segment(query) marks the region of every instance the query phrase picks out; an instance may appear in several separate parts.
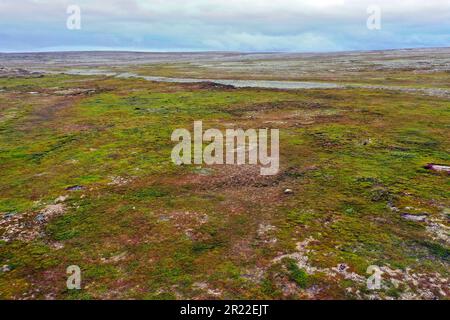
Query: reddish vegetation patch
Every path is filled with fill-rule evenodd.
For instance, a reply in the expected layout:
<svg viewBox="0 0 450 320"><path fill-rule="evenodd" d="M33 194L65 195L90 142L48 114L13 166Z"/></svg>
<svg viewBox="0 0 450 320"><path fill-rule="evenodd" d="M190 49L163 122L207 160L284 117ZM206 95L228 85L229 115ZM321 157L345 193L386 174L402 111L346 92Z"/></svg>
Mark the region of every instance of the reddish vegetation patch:
<svg viewBox="0 0 450 320"><path fill-rule="evenodd" d="M173 226L179 231L184 233L188 237L192 240L196 241L200 241L209 240L210 236L198 230L200 226L208 222L208 215L197 212L189 211L173 211L166 214L160 215L160 220L165 221L170 221Z"/></svg>

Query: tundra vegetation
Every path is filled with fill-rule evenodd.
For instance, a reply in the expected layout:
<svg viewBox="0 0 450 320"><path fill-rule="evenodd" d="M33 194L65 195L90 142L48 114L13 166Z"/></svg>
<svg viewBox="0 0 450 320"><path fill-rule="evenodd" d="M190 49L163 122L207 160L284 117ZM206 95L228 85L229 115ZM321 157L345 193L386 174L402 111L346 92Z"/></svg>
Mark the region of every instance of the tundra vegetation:
<svg viewBox="0 0 450 320"><path fill-rule="evenodd" d="M37 74L13 71L8 64L5 76L0 78L0 298L5 299L334 299L449 299L449 229L450 209L448 172L429 170L428 164L450 165L450 101L448 96L367 88L291 90L235 88L204 83L166 83L101 75ZM256 165L175 165L171 159L171 133L178 128L191 129L196 120L202 120L204 128L235 129L280 129L280 167L277 175L262 177ZM346 72L338 64L333 72L317 71L295 79L306 80L400 85L410 88L449 88L450 74L448 67L432 68L435 56L421 52L430 61L428 70L397 61L409 62L413 54L384 59L384 65ZM208 77L225 65L199 66L185 62L159 62L114 68L156 75L185 75L187 71ZM375 264L383 271L380 290L368 290L366 269ZM68 290L66 268L71 265L79 265L82 279L80 290ZM224 71L223 78L262 77L260 73L250 74L257 62L243 60L248 66L246 70ZM275 79L278 75L267 73L263 78ZM449 59L448 50L438 57ZM323 62L321 56L309 58Z"/></svg>

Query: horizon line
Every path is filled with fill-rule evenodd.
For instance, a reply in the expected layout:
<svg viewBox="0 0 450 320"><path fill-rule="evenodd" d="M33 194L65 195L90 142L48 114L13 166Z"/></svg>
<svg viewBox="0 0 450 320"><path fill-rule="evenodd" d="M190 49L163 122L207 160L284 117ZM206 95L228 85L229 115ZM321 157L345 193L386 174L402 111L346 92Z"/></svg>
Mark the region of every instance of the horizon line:
<svg viewBox="0 0 450 320"><path fill-rule="evenodd" d="M438 49L450 49L450 46L423 46L419 47L406 47L398 48L376 49L364 49L360 50L358 49L350 50L310 51L247 51L225 50L172 50L174 51L166 50L134 50L123 48L125 49L107 49L109 48L101 49L82 49L74 50L76 49L60 50L51 50L11 51L0 51L0 54L35 54L58 53L108 53L106 52L115 53L143 53L166 54L197 54L207 53L252 54L319 54L340 53L363 52L377 52L392 51Z"/></svg>

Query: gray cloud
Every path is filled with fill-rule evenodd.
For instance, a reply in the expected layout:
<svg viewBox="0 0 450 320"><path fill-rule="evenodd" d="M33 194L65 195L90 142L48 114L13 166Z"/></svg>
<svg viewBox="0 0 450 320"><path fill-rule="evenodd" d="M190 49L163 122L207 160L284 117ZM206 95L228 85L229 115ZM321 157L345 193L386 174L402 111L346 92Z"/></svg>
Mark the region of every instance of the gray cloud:
<svg viewBox="0 0 450 320"><path fill-rule="evenodd" d="M0 50L9 51L84 48L114 48L151 50L224 50L265 51L318 51L433 46L450 46L450 0L430 0L426 1L412 0L257 0L69 0L0 0ZM66 30L66 9L69 4L78 4L82 11L82 31ZM374 4L382 8L382 31L369 31L366 27L367 7Z"/></svg>

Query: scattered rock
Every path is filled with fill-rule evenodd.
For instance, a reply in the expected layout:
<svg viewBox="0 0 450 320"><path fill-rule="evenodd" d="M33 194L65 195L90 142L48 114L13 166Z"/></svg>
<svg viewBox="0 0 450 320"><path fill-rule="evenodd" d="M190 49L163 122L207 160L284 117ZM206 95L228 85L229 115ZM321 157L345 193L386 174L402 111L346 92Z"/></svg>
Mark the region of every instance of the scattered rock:
<svg viewBox="0 0 450 320"><path fill-rule="evenodd" d="M349 267L348 265L341 263L343 264L339 264L337 268L339 272L345 272Z"/></svg>
<svg viewBox="0 0 450 320"><path fill-rule="evenodd" d="M212 296L218 297L222 296L222 291L219 289L209 289L208 288L207 293Z"/></svg>
<svg viewBox="0 0 450 320"><path fill-rule="evenodd" d="M184 232L186 236L190 239L194 241L196 240L196 235L194 230L192 229L186 229Z"/></svg>
<svg viewBox="0 0 450 320"><path fill-rule="evenodd" d="M259 283L264 279L264 275L265 271L261 268L255 267L255 268L247 270L240 276L245 279L246 279L251 282L255 283Z"/></svg>
<svg viewBox="0 0 450 320"><path fill-rule="evenodd" d="M96 91L97 90L93 89L74 88L71 89L68 89L56 91L53 93L57 95L69 96L87 94L92 94L96 92Z"/></svg>
<svg viewBox="0 0 450 320"><path fill-rule="evenodd" d="M11 267L8 265L3 265L1 271L4 273L11 271Z"/></svg>
<svg viewBox="0 0 450 320"><path fill-rule="evenodd" d="M392 201L388 201L387 207L392 211L394 212L398 212L399 210L393 203Z"/></svg>
<svg viewBox="0 0 450 320"><path fill-rule="evenodd" d="M204 282L196 282L191 286L195 289L197 289L204 290L208 288L208 284Z"/></svg>
<svg viewBox="0 0 450 320"><path fill-rule="evenodd" d="M6 212L8 213L3 213L3 219L8 219L12 218L15 214L18 214L15 212Z"/></svg>
<svg viewBox="0 0 450 320"><path fill-rule="evenodd" d="M388 201L392 200L392 196L388 190L382 187L377 187L371 190L371 200L375 202L384 201Z"/></svg>
<svg viewBox="0 0 450 320"><path fill-rule="evenodd" d="M108 183L108 185L112 185L121 186L128 184L131 180L120 176L113 176L115 177L111 177L111 182Z"/></svg>
<svg viewBox="0 0 450 320"><path fill-rule="evenodd" d="M74 185L76 186L71 186L66 188L66 191L79 191L83 189L85 187L78 185Z"/></svg>
<svg viewBox="0 0 450 320"><path fill-rule="evenodd" d="M269 224L265 224L261 223L262 224L259 224L257 232L258 236L261 236L259 237L266 235L267 233L276 229L275 227Z"/></svg>
<svg viewBox="0 0 450 320"><path fill-rule="evenodd" d="M64 202L67 200L68 196L66 195L64 196L60 196L54 200L55 203L59 203Z"/></svg>
<svg viewBox="0 0 450 320"><path fill-rule="evenodd" d="M101 258L101 261L104 263L116 263L123 260L127 257L127 252L123 252L119 254L111 257L109 258Z"/></svg>
<svg viewBox="0 0 450 320"><path fill-rule="evenodd" d="M443 224L438 221L432 221L427 225L426 229L427 231L431 236L434 240L439 240L443 241L447 243L447 245L450 245L450 227L447 226Z"/></svg>
<svg viewBox="0 0 450 320"><path fill-rule="evenodd" d="M427 215L426 214L418 215L406 213L404 213L400 216L403 218L407 220L419 222L425 222L427 217Z"/></svg>
<svg viewBox="0 0 450 320"><path fill-rule="evenodd" d="M50 246L56 250L59 250L64 248L64 244L60 242L52 242L51 241Z"/></svg>
<svg viewBox="0 0 450 320"><path fill-rule="evenodd" d="M65 208L63 204L56 204L52 205L49 205L42 210L35 218L35 222L36 221L40 223L46 222L48 221L55 216L62 214L65 212Z"/></svg>
<svg viewBox="0 0 450 320"><path fill-rule="evenodd" d="M348 271L350 268L347 264L343 263L337 265L337 267L334 267L328 270L325 269L325 273L331 276L335 276L339 274L343 276L344 278L345 279L355 281L353 282L364 283L365 281L365 277L358 274L357 273Z"/></svg>
<svg viewBox="0 0 450 320"><path fill-rule="evenodd" d="M261 223L258 227L257 233L259 240L260 241L267 244L274 244L278 242L277 238L273 236L273 232L271 232L277 229L273 226L269 224L265 224Z"/></svg>
<svg viewBox="0 0 450 320"><path fill-rule="evenodd" d="M290 258L296 261L298 267L305 270L309 274L314 274L318 269L314 267L309 264L309 259L307 254L311 251L307 249L308 244L316 240L311 237L303 241L297 243L296 247L297 251L293 253L289 254L285 254L277 257L272 260L273 263L277 263L281 261L285 258Z"/></svg>
<svg viewBox="0 0 450 320"><path fill-rule="evenodd" d="M222 291L218 289L213 289L208 286L210 285L204 282L195 282L192 286L194 289L199 290L206 291L207 294L211 296L215 296L218 297L222 295Z"/></svg>
<svg viewBox="0 0 450 320"><path fill-rule="evenodd" d="M390 281L394 287L400 287L404 288L399 298L403 300L420 299L434 299L443 298L448 296L449 280L437 273L413 273L408 267L404 270L396 270L392 269L388 266L380 266L381 273L386 274L383 278L382 288L385 292L389 288L384 281ZM360 285L365 286L368 275L360 275L354 272L349 272L350 266L344 263L339 264L335 267L331 268L321 268L312 265L308 258L308 253L312 251L306 247L315 239L309 238L301 242L297 243L297 251L293 253L279 256L272 260L273 264L281 261L285 258L290 258L295 260L299 268L303 269L309 274L321 273L329 277L337 280L342 278L350 280ZM355 295L358 299L390 299L386 295L362 293L359 289L354 293L352 289L351 295Z"/></svg>
<svg viewBox="0 0 450 320"><path fill-rule="evenodd" d="M159 215L158 221L165 222L169 221L170 219L170 217L166 215L161 215L160 217Z"/></svg>
<svg viewBox="0 0 450 320"><path fill-rule="evenodd" d="M45 222L45 216L41 214L39 214L35 217L35 221L39 223L41 223Z"/></svg>
<svg viewBox="0 0 450 320"><path fill-rule="evenodd" d="M23 213L11 215L6 219L0 220L0 231L3 231L0 240L7 242L14 240L19 240L28 242L43 236L45 228L44 227L46 223L55 217L64 213L66 208L63 204L60 203L47 206L39 212L35 213Z"/></svg>
<svg viewBox="0 0 450 320"><path fill-rule="evenodd" d="M285 189L284 191L284 194L293 194L293 190L288 188L289 189Z"/></svg>
<svg viewBox="0 0 450 320"><path fill-rule="evenodd" d="M202 176L209 176L213 174L215 170L208 168L197 167L195 171L198 174Z"/></svg>
<svg viewBox="0 0 450 320"><path fill-rule="evenodd" d="M424 167L426 169L432 170L438 172L446 172L446 173L450 174L450 166L435 164L429 164Z"/></svg>

